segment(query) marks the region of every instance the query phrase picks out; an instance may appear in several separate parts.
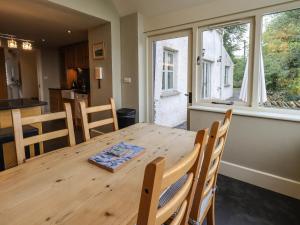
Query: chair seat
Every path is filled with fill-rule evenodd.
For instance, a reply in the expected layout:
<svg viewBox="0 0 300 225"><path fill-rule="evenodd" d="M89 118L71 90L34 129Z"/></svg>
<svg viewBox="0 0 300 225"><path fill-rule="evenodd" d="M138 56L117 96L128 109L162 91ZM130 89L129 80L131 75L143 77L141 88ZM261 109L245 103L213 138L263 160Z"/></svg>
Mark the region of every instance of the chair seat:
<svg viewBox="0 0 300 225"><path fill-rule="evenodd" d="M185 175L182 177L176 182L169 187L162 193L160 197L159 202L158 208L162 208L163 207L172 199L185 183L188 177L189 176Z"/></svg>
<svg viewBox="0 0 300 225"><path fill-rule="evenodd" d="M200 210L200 218L202 219L203 216L206 216L204 214L207 208L208 207L212 197L213 197L213 191L212 189L202 201L201 207ZM189 225L202 225L197 221L195 221L190 218L189 221Z"/></svg>
<svg viewBox="0 0 300 225"><path fill-rule="evenodd" d="M185 183L187 179L187 175L185 175L182 177L175 183L169 187L162 193L160 197L159 202L158 208L164 207L176 194L181 188ZM213 195L213 191L212 189L202 201L200 212L201 217L205 212L208 206ZM191 221L190 219L189 224L192 225L200 225L195 221ZM167 223L165 224L170 224L168 223Z"/></svg>

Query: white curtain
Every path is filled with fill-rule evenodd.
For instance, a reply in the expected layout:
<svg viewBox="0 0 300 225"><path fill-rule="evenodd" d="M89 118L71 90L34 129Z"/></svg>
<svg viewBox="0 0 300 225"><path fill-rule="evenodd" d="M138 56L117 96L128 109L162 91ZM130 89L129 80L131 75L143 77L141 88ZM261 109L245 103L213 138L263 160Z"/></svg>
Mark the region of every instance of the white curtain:
<svg viewBox="0 0 300 225"><path fill-rule="evenodd" d="M259 103L263 103L267 101L267 97L265 81L264 64L263 59L262 52L261 50L260 58L259 75L258 80L259 84L258 89L258 101ZM242 85L239 98L240 99L245 102L247 102L248 96L248 59L247 59Z"/></svg>

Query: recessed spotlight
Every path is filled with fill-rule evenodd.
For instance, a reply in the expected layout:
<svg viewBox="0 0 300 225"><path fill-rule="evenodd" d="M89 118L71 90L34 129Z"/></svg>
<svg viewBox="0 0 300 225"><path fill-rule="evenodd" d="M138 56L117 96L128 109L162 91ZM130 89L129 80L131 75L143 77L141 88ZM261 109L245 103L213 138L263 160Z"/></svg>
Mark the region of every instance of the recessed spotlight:
<svg viewBox="0 0 300 225"><path fill-rule="evenodd" d="M70 34L73 32L71 30L67 30L67 33Z"/></svg>
<svg viewBox="0 0 300 225"><path fill-rule="evenodd" d="M42 37L41 41L44 42L47 40L43 38Z"/></svg>

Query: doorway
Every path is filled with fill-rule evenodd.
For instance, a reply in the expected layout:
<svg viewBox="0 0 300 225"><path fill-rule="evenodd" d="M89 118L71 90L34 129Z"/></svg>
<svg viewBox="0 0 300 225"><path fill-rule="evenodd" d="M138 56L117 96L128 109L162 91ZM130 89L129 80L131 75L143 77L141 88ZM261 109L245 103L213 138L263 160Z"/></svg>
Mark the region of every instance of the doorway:
<svg viewBox="0 0 300 225"><path fill-rule="evenodd" d="M159 125L184 129L189 129L189 124L188 107L190 103L191 95L191 31L188 31L158 36L151 38L151 59L150 59L152 83L152 92L150 104L151 104L152 122Z"/></svg>

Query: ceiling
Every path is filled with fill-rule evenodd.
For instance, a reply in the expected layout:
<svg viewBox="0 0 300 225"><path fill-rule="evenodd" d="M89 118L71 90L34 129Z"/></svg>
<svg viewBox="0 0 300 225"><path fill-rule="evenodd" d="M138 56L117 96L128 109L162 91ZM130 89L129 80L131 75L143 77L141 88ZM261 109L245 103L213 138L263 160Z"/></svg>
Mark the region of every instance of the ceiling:
<svg viewBox="0 0 300 225"><path fill-rule="evenodd" d="M153 16L174 11L192 7L201 4L205 2L211 2L215 0L112 0L120 15L122 16L137 12L139 12L144 15L147 16Z"/></svg>
<svg viewBox="0 0 300 225"><path fill-rule="evenodd" d="M0 1L0 33L13 34L22 39L29 39L35 41L34 46L56 47L70 44L82 41L87 39L87 30L90 28L95 27L106 22L106 21L76 11L71 9L56 5L47 1L19 0L12 0L6 1ZM67 30L71 30L71 34L67 34ZM45 38L45 42L41 41Z"/></svg>

